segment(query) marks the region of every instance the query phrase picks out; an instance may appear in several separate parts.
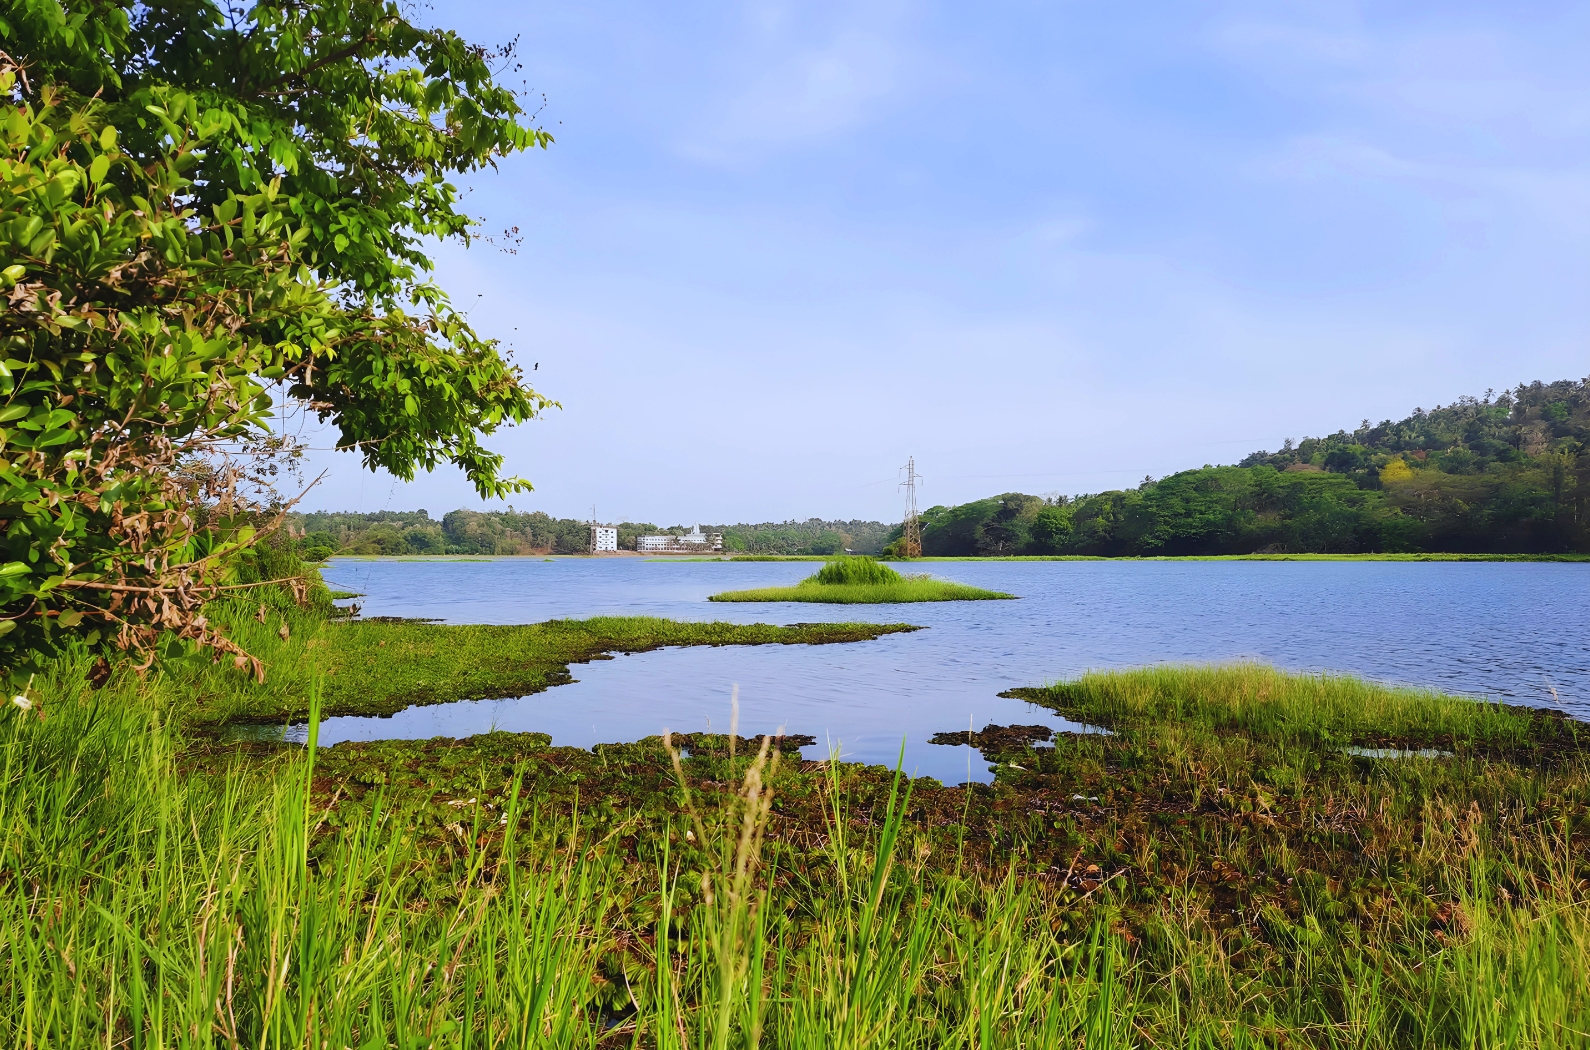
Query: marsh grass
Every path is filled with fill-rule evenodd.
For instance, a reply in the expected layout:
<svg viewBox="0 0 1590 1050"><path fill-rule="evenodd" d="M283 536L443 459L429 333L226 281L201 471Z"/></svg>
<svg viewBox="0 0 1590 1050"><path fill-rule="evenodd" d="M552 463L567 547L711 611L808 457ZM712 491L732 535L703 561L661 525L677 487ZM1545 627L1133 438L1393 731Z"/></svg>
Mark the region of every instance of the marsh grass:
<svg viewBox="0 0 1590 1050"><path fill-rule="evenodd" d="M1167 668L1085 676L1027 696L1114 732L991 754L995 784L953 789L877 767L802 762L759 741L692 737L688 756L657 739L581 752L530 734L315 748L220 747L188 736L159 681L93 692L80 685L86 666L61 665L38 682L39 709L0 714L0 1045L20 1047L1024 1047L1569 1047L1590 1045L1590 766L1573 723L1541 714L1330 677L1291 676L1258 666ZM1450 740L1451 759L1359 762L1342 746L1385 737Z"/></svg>
<svg viewBox="0 0 1590 1050"><path fill-rule="evenodd" d="M902 575L890 567L870 558L858 557L841 557L828 562L813 578L818 583L826 585L880 585L897 584L905 580Z"/></svg>
<svg viewBox="0 0 1590 1050"><path fill-rule="evenodd" d="M830 844L802 874L800 900L772 895L781 856L764 857L769 754L726 760L741 772L738 787L719 785L711 810L645 829L654 876L637 887L613 836L586 832L577 819L543 818L522 790L523 772L448 805L447 849L428 839L421 801L376 790L353 806L318 774L316 748L283 752L262 766L236 762L204 775L184 766L181 736L150 710L60 700L46 721L6 715L0 782L0 1042L9 1047L787 1047L1072 1046L1089 1031L1111 1032L1099 1003L1120 963L1113 940L1071 945L1051 935L1040 889L1017 880L936 879L898 861L910 786L897 776L887 808L857 834L837 763L832 767ZM1087 1045L1127 1046L1120 1032ZM999 914L997 928L973 917Z"/></svg>
<svg viewBox="0 0 1590 1050"><path fill-rule="evenodd" d="M712 595L710 600L717 602L804 602L838 604L871 604L940 601L1009 599L1015 596L915 574L906 577L890 567L870 558L844 557L829 561L819 572L793 586L739 590Z"/></svg>
<svg viewBox="0 0 1590 1050"><path fill-rule="evenodd" d="M205 663L173 668L157 687L182 721L191 726L243 722L266 723L306 717L311 684L318 684L324 715L389 715L411 705L523 696L573 681L569 665L668 646L774 644L823 644L866 640L915 627L903 624L813 624L785 626L679 622L649 617L601 617L517 626L449 625L418 621L332 620L313 610L300 609L281 596L267 592L265 601L215 602L206 612L246 649L262 657L268 674L258 685L234 673L230 667ZM116 689L138 691L145 687L128 675L116 681Z"/></svg>
<svg viewBox="0 0 1590 1050"><path fill-rule="evenodd" d="M1248 739L1268 741L1282 746L1334 741L1399 740L1414 742L1450 740L1515 747L1542 738L1572 740L1587 726L1542 710L1506 706L1481 700L1462 700L1430 690L1382 685L1350 676L1290 674L1256 662L1218 665L1173 665L1086 674L1077 679L1042 688L1012 690L1002 695L1041 702L1084 721L1114 729L1171 726L1213 732L1240 730Z"/></svg>

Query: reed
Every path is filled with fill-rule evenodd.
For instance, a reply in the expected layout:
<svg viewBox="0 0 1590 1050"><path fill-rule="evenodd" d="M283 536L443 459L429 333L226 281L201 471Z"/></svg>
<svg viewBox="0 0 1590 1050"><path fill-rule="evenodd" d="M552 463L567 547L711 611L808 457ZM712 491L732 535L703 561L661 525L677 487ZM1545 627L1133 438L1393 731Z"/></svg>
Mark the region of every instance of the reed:
<svg viewBox="0 0 1590 1050"><path fill-rule="evenodd" d="M897 584L906 579L899 572L873 559L861 557L841 557L828 562L813 578L818 583L826 585L878 585Z"/></svg>
<svg viewBox="0 0 1590 1050"><path fill-rule="evenodd" d="M1113 733L991 753L995 785L954 790L876 767L806 763L769 742L693 737L581 751L510 733L457 742L220 749L188 735L159 680L89 692L76 665L40 679L34 711L6 707L0 726L0 1045L11 1047L1069 1047L1570 1047L1590 1044L1590 766L1575 723L1496 705L1242 665L1089 675L1029 697L1110 726ZM1367 735L1446 741L1451 759L1359 762L1342 750Z"/></svg>
<svg viewBox="0 0 1590 1050"><path fill-rule="evenodd" d="M319 784L314 741L261 767L235 762L212 776L185 770L175 730L152 711L59 702L46 722L8 715L0 780L0 945L0 1040L9 1047L642 1046L938 1046L976 1036L986 1045L1070 1046L1091 1021L1101 946L1066 945L1049 934L1040 892L1011 878L993 886L962 878L935 882L896 861L909 787L901 787L873 830L853 840L838 765L832 789L833 845L798 901L772 894L779 858L761 855L771 810L763 781L768 751L742 762L740 786L708 814L650 830L655 881L626 896L610 838L585 835L577 821L544 823L513 777L500 806L475 800L454 809L449 852L425 844L417 802L378 791L352 809ZM1035 1043L1023 1028L1039 1020L1049 1035ZM1000 914L998 932L967 917Z"/></svg>

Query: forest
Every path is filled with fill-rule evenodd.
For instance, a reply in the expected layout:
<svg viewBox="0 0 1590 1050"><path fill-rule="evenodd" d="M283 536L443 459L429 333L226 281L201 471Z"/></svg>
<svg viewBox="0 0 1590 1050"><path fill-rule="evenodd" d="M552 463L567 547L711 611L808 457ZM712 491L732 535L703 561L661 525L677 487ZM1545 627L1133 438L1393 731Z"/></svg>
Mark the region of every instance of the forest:
<svg viewBox="0 0 1590 1050"><path fill-rule="evenodd" d="M924 556L1090 555L1097 556L1182 556L1269 553L1590 553L1590 380L1531 384L1414 412L1402 421L1362 422L1356 430L1285 443L1278 452L1257 451L1234 466L1202 466L1124 490L1070 497L1008 493L956 506L934 506L921 515ZM886 551L898 551L901 528L894 527Z"/></svg>
<svg viewBox="0 0 1590 1050"><path fill-rule="evenodd" d="M338 555L484 555L583 554L589 550L589 525L586 521L553 517L545 513L510 509L503 511L454 510L434 520L425 509L413 511L341 512L316 511L291 516L300 551L313 559ZM703 531L722 533L725 551L752 554L805 554L878 553L887 539L889 527L881 522L812 520L779 523L703 525ZM619 522L619 548L634 551L639 534L682 534L689 531L689 525L661 527L651 523Z"/></svg>

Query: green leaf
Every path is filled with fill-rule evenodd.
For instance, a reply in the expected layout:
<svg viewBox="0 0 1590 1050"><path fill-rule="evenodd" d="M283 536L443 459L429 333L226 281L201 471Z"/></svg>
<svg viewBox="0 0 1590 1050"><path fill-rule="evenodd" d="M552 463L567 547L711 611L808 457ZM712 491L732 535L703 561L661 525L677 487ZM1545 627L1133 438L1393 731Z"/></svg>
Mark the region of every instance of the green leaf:
<svg viewBox="0 0 1590 1050"><path fill-rule="evenodd" d="M92 160L89 170L89 178L91 182L97 184L102 182L109 169L110 160L105 154L100 154Z"/></svg>
<svg viewBox="0 0 1590 1050"><path fill-rule="evenodd" d="M69 628L76 627L83 619L83 613L79 611L74 610L61 613L58 618L58 622L61 627Z"/></svg>
<svg viewBox="0 0 1590 1050"><path fill-rule="evenodd" d="M51 447L68 443L78 436L72 430L56 430L48 432L41 438L32 444L35 449Z"/></svg>

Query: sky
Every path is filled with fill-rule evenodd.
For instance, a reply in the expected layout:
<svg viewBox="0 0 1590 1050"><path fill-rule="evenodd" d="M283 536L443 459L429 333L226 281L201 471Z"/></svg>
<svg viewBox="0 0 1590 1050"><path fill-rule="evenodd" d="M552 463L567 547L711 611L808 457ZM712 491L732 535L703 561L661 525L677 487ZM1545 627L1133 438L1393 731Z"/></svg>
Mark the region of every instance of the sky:
<svg viewBox="0 0 1590 1050"><path fill-rule="evenodd" d="M1538 379L1580 378L1590 372L1590 13L1586 3L941 3L537 3L446 0L427 15L483 44L519 39L522 84L556 143L467 180L464 204L488 232L519 227L516 254L486 243L438 246L436 277L483 335L499 338L559 410L485 440L536 489L509 502L557 516L686 524L821 518L898 520L900 467L914 456L924 508L1010 491L1070 494L1116 488L1255 451ZM488 507L455 469L404 482L365 470L354 455L315 451L311 469L328 473L299 507L367 511Z"/></svg>

